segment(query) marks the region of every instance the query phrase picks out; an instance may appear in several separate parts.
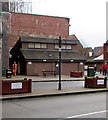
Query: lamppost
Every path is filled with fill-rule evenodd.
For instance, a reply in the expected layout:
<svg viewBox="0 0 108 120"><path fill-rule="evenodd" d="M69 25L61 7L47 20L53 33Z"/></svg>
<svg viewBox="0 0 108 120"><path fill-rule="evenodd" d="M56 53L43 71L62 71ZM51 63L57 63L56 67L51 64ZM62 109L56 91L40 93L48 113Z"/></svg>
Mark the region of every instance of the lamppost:
<svg viewBox="0 0 108 120"><path fill-rule="evenodd" d="M59 36L59 83L58 90L61 90L61 36Z"/></svg>

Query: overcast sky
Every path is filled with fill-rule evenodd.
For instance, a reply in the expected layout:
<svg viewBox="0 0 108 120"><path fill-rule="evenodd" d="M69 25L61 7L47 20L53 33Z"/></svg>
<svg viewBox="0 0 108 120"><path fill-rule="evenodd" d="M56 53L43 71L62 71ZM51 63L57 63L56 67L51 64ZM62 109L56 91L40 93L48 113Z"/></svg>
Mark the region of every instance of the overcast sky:
<svg viewBox="0 0 108 120"><path fill-rule="evenodd" d="M32 9L33 14L49 15L54 16L66 17L70 18L70 23L71 25L69 30L69 34L75 34L80 41L83 45L85 47L90 47L94 48L95 47L102 46L106 41L106 4L107 0L32 0L33 4L33 11Z"/></svg>

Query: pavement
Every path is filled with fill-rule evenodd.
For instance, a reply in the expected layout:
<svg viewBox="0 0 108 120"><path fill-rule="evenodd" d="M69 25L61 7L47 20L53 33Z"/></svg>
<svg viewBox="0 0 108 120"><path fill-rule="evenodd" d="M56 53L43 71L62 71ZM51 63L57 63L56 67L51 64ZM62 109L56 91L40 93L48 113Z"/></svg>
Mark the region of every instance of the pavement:
<svg viewBox="0 0 108 120"><path fill-rule="evenodd" d="M24 98L28 98L43 97L51 96L66 95L70 95L83 94L92 93L99 92L103 92L108 91L108 89L106 88L86 88L83 86L71 86L73 87L68 86L66 87L61 87L61 90L58 90L58 88L51 88L53 87L49 88L51 87L47 88L36 88L32 89L32 92L30 93L23 93L13 94L1 95L0 98L2 100L20 99ZM32 79L32 82L57 82L59 80L59 76L53 77L55 76L45 76L47 77L41 76L23 76L17 75L16 77L8 78L3 77L2 79L5 80L22 80L25 79L23 78ZM85 76L81 77L81 78L79 77L75 78L77 77L64 76L64 74L61 78L61 82L64 81L83 81L85 80ZM104 78L105 76L99 74L95 75L98 76L100 78Z"/></svg>

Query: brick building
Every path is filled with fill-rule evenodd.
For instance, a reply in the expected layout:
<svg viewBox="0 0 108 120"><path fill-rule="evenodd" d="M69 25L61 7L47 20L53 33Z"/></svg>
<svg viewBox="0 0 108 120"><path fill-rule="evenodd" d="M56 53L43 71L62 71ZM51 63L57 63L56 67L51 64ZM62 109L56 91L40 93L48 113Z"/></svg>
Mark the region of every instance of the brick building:
<svg viewBox="0 0 108 120"><path fill-rule="evenodd" d="M107 62L108 64L108 39L105 44L104 42L104 49L103 47L104 55L104 62Z"/></svg>
<svg viewBox="0 0 108 120"><path fill-rule="evenodd" d="M58 36L62 36L62 38L68 38L69 34L69 18L57 17L49 16L39 15L27 14L15 13L11 13L10 17L11 21L11 34L9 36L10 40L11 38L9 45L11 47L13 47L15 43L16 43L19 38L23 36L24 38L25 36L32 37L45 37L54 38L58 38Z"/></svg>
<svg viewBox="0 0 108 120"><path fill-rule="evenodd" d="M63 38L67 38L69 33L69 18L56 17L50 16L37 15L27 14L18 13L2 12L2 16L3 22L2 21L3 31L3 38L2 36L3 42L3 52L2 50L3 56L2 60L3 62L3 67L8 67L9 65L9 56L11 56L8 51L10 51L18 40L19 40L20 37L25 37L29 36L36 37L48 37L53 38L57 37L61 35Z"/></svg>
<svg viewBox="0 0 108 120"><path fill-rule="evenodd" d="M80 62L85 60L81 53L80 52L83 48L83 47L75 35L71 37L69 37L69 18L52 16L38 15L29 14L13 13L7 13L2 15L6 18L4 21L4 25L8 30L9 31L4 38L4 41L3 46L7 47L7 50L3 50L4 54L4 55L8 54L9 55L5 56L4 56L4 65L6 60L5 58L9 58L7 56L11 56L10 57L10 68L13 61L17 61L19 67L18 68L18 74L36 75L41 75L42 73L42 69L44 69L44 67L49 70L55 69L57 69L51 66L57 66L58 60L58 47L57 49L58 39L60 35L62 39L62 63L63 61L62 68L62 73L65 74L69 74L70 71L75 70L79 70L83 71L83 66L81 69L80 66ZM39 68L37 69L41 72L37 72L35 68ZM32 73L30 70L32 65ZM8 48L10 52L6 52L8 51ZM32 63L31 65L28 63ZM40 67L43 66L42 68Z"/></svg>
<svg viewBox="0 0 108 120"><path fill-rule="evenodd" d="M13 59L17 62L19 67L18 72L19 74L34 75L42 75L42 72L43 70L48 71L55 71L57 75L59 70L58 66L59 58L59 54L58 49L59 39L49 38L39 38L28 37L24 38L20 38L18 42L16 44L11 51L12 57L13 55L12 59ZM83 73L83 65L80 65L81 62L84 62L85 59L84 58L80 52L76 49L79 42L78 40L72 40L62 39L62 47L61 45L62 50L61 55L62 53L62 61L61 59L62 65L62 74L65 75L69 75L71 71L82 71Z"/></svg>

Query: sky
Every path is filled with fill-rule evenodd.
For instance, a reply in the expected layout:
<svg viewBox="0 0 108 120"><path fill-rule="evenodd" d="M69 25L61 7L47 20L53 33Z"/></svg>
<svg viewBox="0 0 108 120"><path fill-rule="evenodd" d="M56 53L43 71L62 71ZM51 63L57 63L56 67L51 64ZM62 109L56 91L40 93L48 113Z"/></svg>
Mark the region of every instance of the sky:
<svg viewBox="0 0 108 120"><path fill-rule="evenodd" d="M33 14L48 15L53 16L66 17L70 18L70 23L69 32L70 36L71 34L75 34L78 39L82 44L85 47L92 47L92 48L96 47L103 46L103 43L105 43L107 38L106 37L106 4L107 0L32 0L33 5L32 8L33 8L32 11Z"/></svg>

